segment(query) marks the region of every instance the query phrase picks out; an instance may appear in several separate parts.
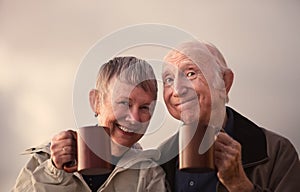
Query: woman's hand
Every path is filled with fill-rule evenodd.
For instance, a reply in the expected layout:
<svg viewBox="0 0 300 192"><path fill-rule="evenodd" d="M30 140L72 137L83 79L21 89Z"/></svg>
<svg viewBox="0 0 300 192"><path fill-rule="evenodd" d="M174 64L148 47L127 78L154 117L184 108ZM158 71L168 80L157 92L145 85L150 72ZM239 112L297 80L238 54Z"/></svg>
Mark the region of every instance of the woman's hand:
<svg viewBox="0 0 300 192"><path fill-rule="evenodd" d="M68 167L67 165L73 162L76 162L77 156L77 134L75 131L69 130L67 131L63 131L53 137L51 141L50 152L51 150L51 158L52 162L56 168L61 170L63 169L68 172L73 172L77 170L77 166Z"/></svg>

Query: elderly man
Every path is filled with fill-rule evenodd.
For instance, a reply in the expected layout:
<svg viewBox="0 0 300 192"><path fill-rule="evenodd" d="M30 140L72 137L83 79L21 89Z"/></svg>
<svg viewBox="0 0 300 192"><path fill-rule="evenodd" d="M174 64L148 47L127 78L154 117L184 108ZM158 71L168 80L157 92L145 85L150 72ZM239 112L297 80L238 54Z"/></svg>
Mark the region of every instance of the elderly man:
<svg viewBox="0 0 300 192"><path fill-rule="evenodd" d="M209 192L216 191L244 192L253 191L298 191L300 188L300 182L296 180L300 177L300 167L298 154L292 144L285 138L258 126L231 108L226 106L228 99L228 94L232 85L234 76L232 71L227 66L225 60L220 52L214 45L201 42L188 42L182 44L176 49L170 51L165 58L165 65L163 71L164 95L164 99L169 112L175 118L182 121L185 126L190 125L195 126L199 129L207 129L207 131L216 132L215 142L213 146L215 171L203 173L198 173L184 172L178 168L179 160L178 156L179 152L178 146L179 140L178 134L172 137L159 147L162 152L161 163L166 173L167 179L173 191L205 191Z"/></svg>

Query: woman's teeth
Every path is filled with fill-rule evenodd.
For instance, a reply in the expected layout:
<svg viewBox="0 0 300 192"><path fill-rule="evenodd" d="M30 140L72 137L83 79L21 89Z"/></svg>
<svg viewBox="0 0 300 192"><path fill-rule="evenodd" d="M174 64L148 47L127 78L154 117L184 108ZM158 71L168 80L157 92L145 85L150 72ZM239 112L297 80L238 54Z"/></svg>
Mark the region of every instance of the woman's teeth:
<svg viewBox="0 0 300 192"><path fill-rule="evenodd" d="M122 131L130 133L134 133L134 131L132 130L127 129L127 128L122 126L118 126Z"/></svg>

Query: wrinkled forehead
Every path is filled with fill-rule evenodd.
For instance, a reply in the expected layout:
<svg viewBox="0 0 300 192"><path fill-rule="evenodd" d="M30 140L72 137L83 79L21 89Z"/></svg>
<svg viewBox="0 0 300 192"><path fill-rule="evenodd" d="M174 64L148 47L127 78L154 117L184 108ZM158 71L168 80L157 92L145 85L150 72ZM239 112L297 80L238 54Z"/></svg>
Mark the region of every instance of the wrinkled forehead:
<svg viewBox="0 0 300 192"><path fill-rule="evenodd" d="M201 70L194 62L189 59L185 57L183 57L183 58L172 61L166 61L163 63L163 67L162 74L163 77L170 74L170 73L173 74L184 73L184 71L191 69L196 70L201 72Z"/></svg>
<svg viewBox="0 0 300 192"><path fill-rule="evenodd" d="M197 44L197 46L187 44L186 46L185 44L177 49L172 50L165 56L164 61L167 63L179 66L180 64L193 63L199 66L199 67L212 65L216 64L212 61L214 61L214 57L213 56L207 48L207 47L201 44Z"/></svg>
<svg viewBox="0 0 300 192"><path fill-rule="evenodd" d="M206 48L201 49L197 48L191 48L189 49L177 50L173 50L168 53L164 59L164 62L163 71L170 71L170 70L174 71L175 69L180 71L184 71L186 68L190 67L194 67L201 71L205 76L209 76L214 73L214 72L218 67L213 56L210 54Z"/></svg>

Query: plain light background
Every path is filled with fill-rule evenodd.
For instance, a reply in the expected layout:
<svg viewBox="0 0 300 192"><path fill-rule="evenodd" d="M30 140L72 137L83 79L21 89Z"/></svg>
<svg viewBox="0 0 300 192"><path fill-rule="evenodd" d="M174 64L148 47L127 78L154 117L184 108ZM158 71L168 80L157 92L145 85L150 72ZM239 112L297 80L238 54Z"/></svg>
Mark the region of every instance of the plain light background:
<svg viewBox="0 0 300 192"><path fill-rule="evenodd" d="M20 155L26 148L37 145L51 139L54 135L63 130L75 128L75 120L73 115L72 98L74 81L79 64L89 49L95 42L114 31L127 26L144 23L158 23L176 26L192 34L200 40L206 40L215 44L221 51L235 74L235 80L230 93L230 105L259 125L287 137L300 152L299 128L300 106L299 98L300 92L300 74L300 23L300 1L296 0L248 0L240 1L236 0L218 1L214 0L160 1L146 1L136 0L124 1L42 0L0 0L0 132L1 159L0 170L1 174L0 181L1 191L8 191L13 185L22 166L28 161L29 157ZM144 52L135 56L152 57ZM159 138L151 142L160 142ZM147 139L142 142L147 146ZM166 129L174 131L171 126Z"/></svg>

